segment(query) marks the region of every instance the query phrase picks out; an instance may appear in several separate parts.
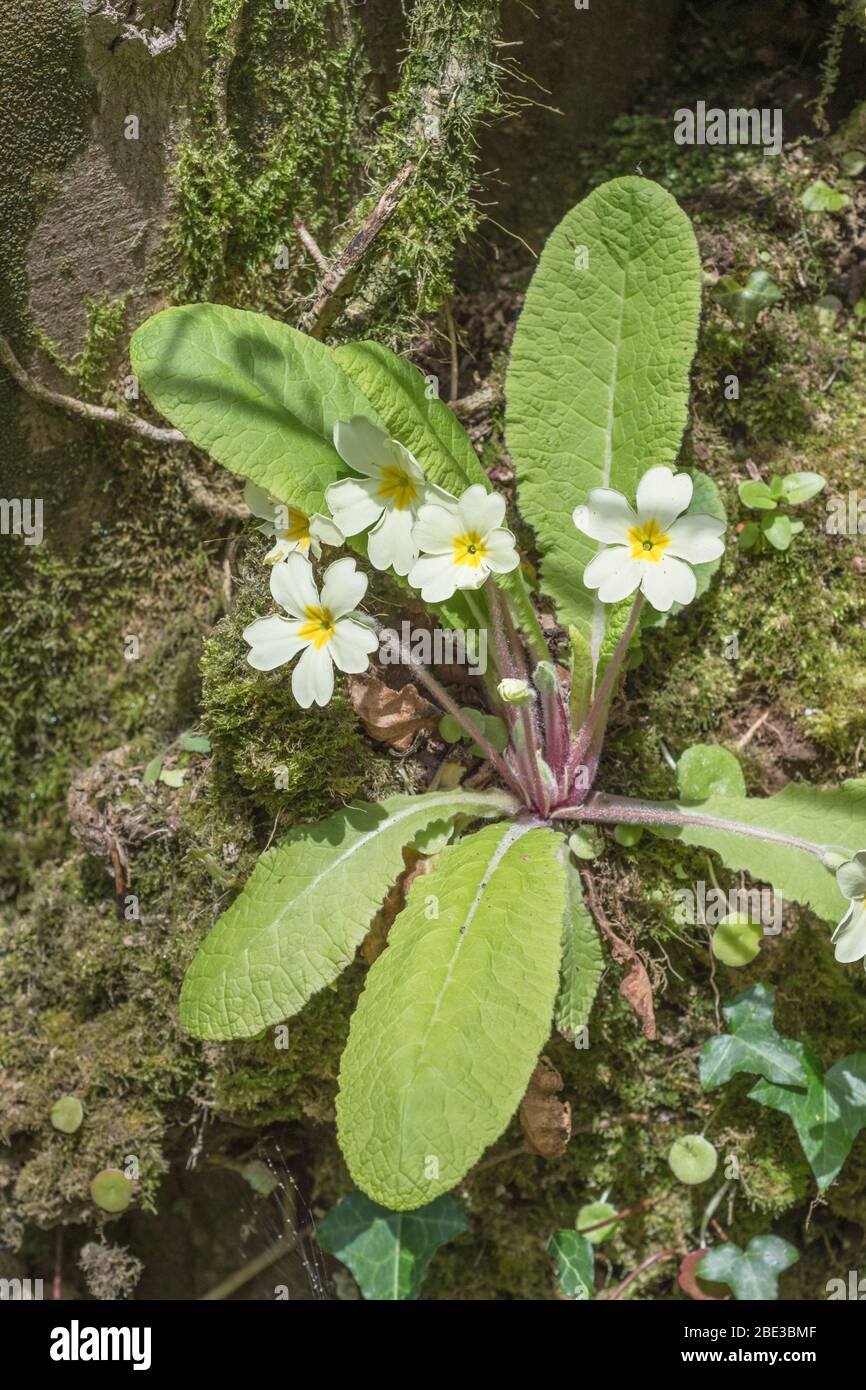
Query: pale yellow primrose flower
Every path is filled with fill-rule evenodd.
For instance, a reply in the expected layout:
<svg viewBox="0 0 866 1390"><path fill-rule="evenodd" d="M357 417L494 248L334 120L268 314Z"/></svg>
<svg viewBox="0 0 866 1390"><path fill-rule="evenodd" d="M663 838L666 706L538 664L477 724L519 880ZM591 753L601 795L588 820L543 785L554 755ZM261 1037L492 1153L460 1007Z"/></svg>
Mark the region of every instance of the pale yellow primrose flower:
<svg viewBox="0 0 866 1390"><path fill-rule="evenodd" d="M291 505L278 502L265 490L248 480L245 489L245 501L251 512L265 521L257 529L275 538L275 544L263 559L265 563L271 565L283 560L293 553L298 552L305 556L311 554L317 559L321 558L322 545L341 546L345 536L331 519L317 513L310 515Z"/></svg>
<svg viewBox="0 0 866 1390"><path fill-rule="evenodd" d="M437 499L448 501L449 494L427 481L419 464L407 449L364 417L356 416L347 422L339 421L334 428L334 445L341 457L360 477L348 477L331 484L326 490L327 504L344 535L353 536L372 527L367 538L367 557L376 569L382 571L392 567L397 574L406 576L418 554L413 528L422 504Z"/></svg>
<svg viewBox="0 0 866 1390"><path fill-rule="evenodd" d="M636 513L622 493L606 488L590 490L586 504L575 509L572 520L577 529L605 546L588 564L583 576L587 588L597 590L601 603L617 603L639 589L656 610L667 613L674 603L689 604L696 595L696 577L690 566L719 558L724 550L725 522L704 514L683 515L691 502L693 485L687 473L675 474L663 465L649 470L638 482Z"/></svg>
<svg viewBox="0 0 866 1390"><path fill-rule="evenodd" d="M276 614L255 620L242 633L250 648L246 661L257 670L272 670L301 654L292 674L292 693L300 706L308 709L313 702L321 706L328 704L334 689L334 666L347 674L366 671L371 653L378 647L378 638L362 614L355 611L367 588L367 577L358 571L352 557L339 558L324 572L321 595L316 587L310 562L296 552L271 569L270 586L273 597L289 614L288 619Z"/></svg>
<svg viewBox="0 0 866 1390"><path fill-rule="evenodd" d="M849 909L835 930L831 939L835 946L836 961L849 964L866 956L866 850L857 853L852 860L840 866L836 872L837 883L844 897L850 900Z"/></svg>
<svg viewBox="0 0 866 1390"><path fill-rule="evenodd" d="M408 577L410 586L420 589L425 602L441 602L452 596L456 590L472 590L482 587L491 573L506 573L518 567L519 559L513 534L502 526L505 514L505 500L499 494L489 492L480 484L474 484L457 501L429 503L421 507L415 529L415 540L423 556L413 564Z"/></svg>

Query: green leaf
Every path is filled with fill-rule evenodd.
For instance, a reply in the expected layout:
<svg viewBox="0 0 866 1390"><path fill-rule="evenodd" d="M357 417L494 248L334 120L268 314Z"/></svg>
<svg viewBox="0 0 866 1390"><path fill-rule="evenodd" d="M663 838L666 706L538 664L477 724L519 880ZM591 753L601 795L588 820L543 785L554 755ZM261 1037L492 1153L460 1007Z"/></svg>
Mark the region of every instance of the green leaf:
<svg viewBox="0 0 866 1390"><path fill-rule="evenodd" d="M378 806L357 803L322 822L294 830L260 858L242 893L217 922L188 970L181 996L181 1021L191 1034L206 1039L248 1038L297 1013L312 995L335 979L351 961L387 891L404 868L402 849L433 822L457 816L487 817L508 814L514 803L505 793L455 790L420 796L393 796Z"/></svg>
<svg viewBox="0 0 866 1390"><path fill-rule="evenodd" d="M806 1086L807 1077L802 1058L803 1044L781 1038L774 1027L774 992L771 986L756 984L739 995L722 1009L731 1031L727 1034L710 1038L701 1051L699 1065L700 1082L704 1089L714 1088L730 1080L737 1073L753 1073L777 1083Z"/></svg>
<svg viewBox="0 0 866 1390"><path fill-rule="evenodd" d="M603 184L567 214L548 240L535 271L517 327L506 382L508 447L516 468L520 511L535 530L542 558L541 587L556 600L559 622L576 628L590 646L592 662L597 666L607 620L606 610L582 584L582 574L598 546L572 526L571 513L593 487L612 487L634 500L638 480L649 465L674 464L686 421L690 364L695 351L700 304L700 266L695 239L687 216L661 186L641 177L625 177ZM583 247L589 259L581 269Z"/></svg>
<svg viewBox="0 0 866 1390"><path fill-rule="evenodd" d="M83 1121L83 1107L76 1096L67 1095L59 1099L52 1107L50 1114L50 1120L54 1129L67 1134L75 1133L80 1127Z"/></svg>
<svg viewBox="0 0 866 1390"><path fill-rule="evenodd" d="M153 785L159 778L164 758L164 752L160 752L151 759L145 768L142 781L144 788Z"/></svg>
<svg viewBox="0 0 866 1390"><path fill-rule="evenodd" d="M730 277L726 277L719 282L717 289L718 297L728 310L733 318L748 328L754 324L761 310L781 300L783 296L781 291L765 270L759 270L751 273L744 287Z"/></svg>
<svg viewBox="0 0 866 1390"><path fill-rule="evenodd" d="M752 522L748 522L743 528L739 536L739 545L742 551L747 551L755 547L758 543L760 539L760 530L756 523Z"/></svg>
<svg viewBox="0 0 866 1390"><path fill-rule="evenodd" d="M799 1253L793 1245L777 1236L765 1235L752 1238L744 1251L734 1243L728 1242L709 1251L701 1261L696 1271L699 1278L728 1285L738 1301L778 1300L778 1279L780 1274L799 1260Z"/></svg>
<svg viewBox="0 0 866 1390"><path fill-rule="evenodd" d="M748 479L738 485L738 494L743 504L753 510L766 510L771 511L775 510L777 505L770 488L762 480Z"/></svg>
<svg viewBox="0 0 866 1390"><path fill-rule="evenodd" d="M164 769L159 772L158 780L173 789L181 788L187 774L185 769L179 768L172 769Z"/></svg>
<svg viewBox="0 0 866 1390"><path fill-rule="evenodd" d="M90 1191L93 1202L103 1210L115 1214L122 1212L129 1206L133 1198L134 1189L131 1181L121 1170L109 1168L103 1170L94 1177L90 1185Z"/></svg>
<svg viewBox="0 0 866 1390"><path fill-rule="evenodd" d="M683 801L701 801L710 796L746 796L746 786L741 766L735 755L721 746L698 744L686 749L678 761L676 773L679 793Z"/></svg>
<svg viewBox="0 0 866 1390"><path fill-rule="evenodd" d="M822 212L836 212L850 205L850 197L843 192L835 190L822 179L818 179L809 185L801 196L800 203L806 211L815 213Z"/></svg>
<svg viewBox="0 0 866 1390"><path fill-rule="evenodd" d="M564 871L559 857L560 835L514 823L486 828L441 851L434 873L413 881L406 907L391 929L387 949L375 960L353 1019L341 1067L337 1112L340 1145L354 1181L375 1200L397 1211L420 1207L454 1186L508 1124L524 1093L541 1048L548 1038L557 985L565 894Z"/></svg>
<svg viewBox="0 0 866 1390"><path fill-rule="evenodd" d="M210 739L204 735L195 735L188 733L183 733L181 742L182 750L188 752L208 754L212 751L212 747Z"/></svg>
<svg viewBox="0 0 866 1390"><path fill-rule="evenodd" d="M131 337L132 368L155 407L193 442L230 470L255 482L282 502L291 502L309 513L323 509L325 487L347 471L332 445L334 422L359 414L376 419L370 403L324 345L267 316L216 304L193 304L167 309L146 321Z"/></svg>
<svg viewBox="0 0 866 1390"><path fill-rule="evenodd" d="M821 1061L807 1048L802 1048L807 1090L795 1089L761 1080L749 1093L750 1099L786 1114L791 1118L820 1190L826 1189L840 1171L861 1129L866 1128L866 1054L860 1053L843 1058L825 1073Z"/></svg>
<svg viewBox="0 0 866 1390"><path fill-rule="evenodd" d="M435 393L429 394L427 378L410 362L376 342L345 343L333 350L333 358L362 391L377 413L385 429L414 455L429 480L457 496L473 483L482 483L488 491L490 485L469 438L456 416Z"/></svg>
<svg viewBox="0 0 866 1390"><path fill-rule="evenodd" d="M704 816L720 822L719 826L652 827L654 834L714 850L730 870L746 872L758 881L772 884L785 899L811 907L821 917L836 924L848 905L837 887L835 877L808 851L736 832L736 822L813 843L838 848L852 858L862 846L866 799L866 780L848 780L838 788L820 789L799 783L790 783L780 792L768 798L712 797L699 804L649 803L640 804Z"/></svg>
<svg viewBox="0 0 866 1390"><path fill-rule="evenodd" d="M572 1229L562 1229L549 1239L547 1250L557 1262L557 1278L560 1290L567 1298L584 1301L592 1298L594 1282L594 1251L591 1242Z"/></svg>
<svg viewBox="0 0 866 1390"><path fill-rule="evenodd" d="M579 873L565 855L566 887L566 898L564 914L560 988L555 1007L555 1024L558 1031L569 1041L573 1041L579 1031L587 1024L604 966L604 959L599 932L590 913L584 903Z"/></svg>
<svg viewBox="0 0 866 1390"><path fill-rule="evenodd" d="M800 505L809 500L820 492L826 485L826 480L819 474L812 472L796 472L782 477L779 481L781 485L782 495L787 502L792 505Z"/></svg>
<svg viewBox="0 0 866 1390"><path fill-rule="evenodd" d="M418 1297L430 1262L439 1247L469 1229L463 1211L450 1196L442 1195L429 1205L407 1213L393 1212L379 1205L359 1191L343 1197L318 1225L317 1238L321 1248L339 1259L350 1269L367 1300L412 1300Z"/></svg>
<svg viewBox="0 0 866 1390"><path fill-rule="evenodd" d="M761 522L761 530L766 540L777 550L784 551L788 549L791 543L792 535L792 527L790 518L783 514L777 514L773 516L765 516Z"/></svg>

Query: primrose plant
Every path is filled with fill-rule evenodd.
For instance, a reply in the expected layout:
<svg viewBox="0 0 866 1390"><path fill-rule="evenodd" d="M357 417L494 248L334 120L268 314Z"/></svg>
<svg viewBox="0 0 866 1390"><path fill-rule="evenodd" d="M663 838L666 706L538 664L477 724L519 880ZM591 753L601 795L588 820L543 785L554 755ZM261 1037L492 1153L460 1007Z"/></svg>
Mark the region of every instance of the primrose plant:
<svg viewBox="0 0 866 1390"><path fill-rule="evenodd" d="M323 344L261 315L205 303L170 309L145 322L133 339L133 368L156 406L197 445L253 484L248 498L275 544L267 557L275 609L245 630L251 664L290 686L300 706L326 705L338 671L364 671L377 644L376 619L365 607L369 567L398 574L450 629L487 632L495 669L478 686L490 712L459 704L408 651L405 659L452 729L486 757L500 785L483 790L442 789L346 807L319 824L294 829L263 854L248 883L201 946L184 982L180 1017L191 1034L215 1041L255 1037L295 1015L350 963L390 888L404 872L404 847L433 857L432 872L415 878L361 995L342 1062L337 1107L340 1143L355 1183L374 1201L396 1211L425 1206L456 1185L512 1118L554 1023L569 1038L586 1024L601 969L601 948L566 837L596 824L635 827L715 851L728 868L750 874L841 927L838 954L846 961L866 953L861 878L866 781L823 790L795 783L768 799L716 794L698 803L607 794L597 783L607 717L632 643L705 592L723 553L724 511L713 483L699 472L676 471L700 309L700 265L691 225L672 197L646 178L623 178L600 187L565 217L544 248L517 328L506 381L508 446L516 470L519 511L541 557L539 585L571 639L567 663L553 657L545 641L501 496L492 490L466 432L413 366L377 343ZM352 551L328 563L322 549L345 538ZM508 736L489 737L498 718Z"/></svg>

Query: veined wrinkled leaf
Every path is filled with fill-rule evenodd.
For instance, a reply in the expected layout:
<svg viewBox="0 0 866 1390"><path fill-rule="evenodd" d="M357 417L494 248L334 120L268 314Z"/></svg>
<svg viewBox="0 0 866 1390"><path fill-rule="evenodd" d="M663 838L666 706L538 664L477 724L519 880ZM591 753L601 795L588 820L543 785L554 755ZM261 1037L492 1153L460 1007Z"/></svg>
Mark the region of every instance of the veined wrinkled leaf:
<svg viewBox="0 0 866 1390"><path fill-rule="evenodd" d="M427 379L414 365L383 346L372 342L344 343L333 350L333 358L363 392L380 418L383 427L412 453L430 481L456 495L475 483L481 483L489 490L489 484L468 435L454 414L428 386Z"/></svg>
<svg viewBox="0 0 866 1390"><path fill-rule="evenodd" d="M747 872L755 880L771 884L787 900L808 906L828 922L838 922L847 906L833 875L811 852L736 831L736 823L756 827L843 852L850 858L863 846L866 823L866 780L847 780L839 788L821 789L798 783L790 783L780 792L768 798L711 797L699 803L683 804L668 802L642 804L707 817L720 823L712 826L652 827L654 834L714 850L730 870Z"/></svg>
<svg viewBox="0 0 866 1390"><path fill-rule="evenodd" d="M607 619L605 609L582 584L583 571L599 547L572 527L571 513L593 487L614 487L634 502L638 478L651 466L674 464L686 421L690 364L695 351L700 304L700 266L695 238L687 216L662 186L637 176L606 182L564 217L545 245L517 327L506 383L508 447L517 471L519 509L535 529L542 557L542 588L555 599L560 622L578 629L590 645L597 664Z"/></svg>
<svg viewBox="0 0 866 1390"><path fill-rule="evenodd" d="M132 368L155 407L197 445L230 470L254 482L280 500L312 512L323 509L325 487L347 471L331 442L334 423L360 413L381 424L367 398L338 364L330 348L267 316L221 305L202 303L170 308L147 320L134 334L131 341Z"/></svg>
<svg viewBox="0 0 866 1390"><path fill-rule="evenodd" d="M373 1202L361 1191L347 1194L318 1224L316 1236L322 1249L334 1255L351 1270L366 1300L412 1300L418 1297L430 1262L439 1247L454 1237L467 1231L468 1224L462 1210L450 1196L442 1195L429 1205L412 1212L393 1212Z"/></svg>
<svg viewBox="0 0 866 1390"><path fill-rule="evenodd" d="M442 851L433 874L414 880L405 909L392 927L387 948L373 965L352 1022L341 1069L337 1111L340 1145L355 1183L373 1199L394 1210L413 1210L453 1187L503 1131L518 1106L549 1031L557 987L565 893L559 834L514 823L486 828Z"/></svg>
<svg viewBox="0 0 866 1390"><path fill-rule="evenodd" d="M208 1039L247 1038L297 1013L312 995L336 978L351 961L385 895L404 867L401 850L432 823L456 816L484 818L506 814L515 804L506 793L456 790L417 796L393 796L379 805L354 804L321 823L297 828L262 856L241 894L222 916L204 942L187 973L181 996L181 1022L193 1035Z"/></svg>
<svg viewBox="0 0 866 1390"><path fill-rule="evenodd" d="M573 1041L578 1031L587 1024L604 966L604 958L598 930L583 900L579 873L570 861L566 858L566 905L563 920L563 941L560 988L555 1010L555 1022L558 1030L568 1041Z"/></svg>

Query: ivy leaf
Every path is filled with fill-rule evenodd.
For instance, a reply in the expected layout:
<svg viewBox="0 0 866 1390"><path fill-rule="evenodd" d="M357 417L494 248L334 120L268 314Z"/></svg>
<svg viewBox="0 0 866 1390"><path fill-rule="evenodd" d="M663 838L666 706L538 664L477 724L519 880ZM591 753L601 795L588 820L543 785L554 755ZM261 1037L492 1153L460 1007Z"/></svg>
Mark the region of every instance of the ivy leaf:
<svg viewBox="0 0 866 1390"><path fill-rule="evenodd" d="M506 382L508 448L516 468L520 512L534 528L542 556L541 587L555 599L560 623L575 627L589 645L596 668L607 623L607 611L582 584L582 574L598 546L572 526L571 513L593 487L612 487L634 500L637 482L649 464L674 464L686 421L690 363L695 351L700 304L700 262L689 219L666 190L646 178L630 176L604 183L567 214L548 240L533 277L515 335Z"/></svg>
<svg viewBox="0 0 866 1390"><path fill-rule="evenodd" d="M747 872L758 881L772 884L785 899L810 907L827 922L838 923L847 906L834 877L811 852L736 832L736 822L847 851L851 859L861 846L866 815L866 780L847 780L839 788L821 789L798 783L790 783L780 792L768 798L712 797L698 804L645 803L641 805L703 815L718 822L716 826L651 827L656 835L714 850L730 870Z"/></svg>
<svg viewBox="0 0 866 1390"><path fill-rule="evenodd" d="M778 1300L778 1280L781 1273L799 1260L799 1252L791 1243L772 1235L763 1235L750 1240L745 1250L730 1242L714 1248L707 1253L698 1266L697 1275L702 1279L728 1285L738 1301Z"/></svg>
<svg viewBox="0 0 866 1390"><path fill-rule="evenodd" d="M331 442L334 423L360 413L380 424L368 400L341 367L328 347L265 315L205 302L170 308L148 319L132 336L131 347L132 368L156 408L198 446L231 471L248 478L283 502L290 502L309 513L323 509L325 487L347 472Z"/></svg>
<svg viewBox="0 0 866 1390"><path fill-rule="evenodd" d="M404 910L391 929L388 946L373 964L353 1019L341 1066L337 1111L339 1141L354 1182L373 1199L394 1210L410 1210L426 1204L458 1183L488 1145L499 1137L518 1106L549 1031L557 987L565 893L559 834L514 823L488 827L443 850L432 874L414 880Z"/></svg>
<svg viewBox="0 0 866 1390"><path fill-rule="evenodd" d="M384 428L415 456L430 481L457 495L474 483L481 483L488 491L490 486L470 439L455 415L435 393L430 393L427 378L411 363L376 342L344 343L333 350L333 358L362 391L379 416Z"/></svg>
<svg viewBox="0 0 866 1390"><path fill-rule="evenodd" d="M781 300L782 292L765 270L759 270L751 273L744 287L729 276L720 281L717 290L718 297L728 310L733 318L749 328L754 324L761 310Z"/></svg>
<svg viewBox="0 0 866 1390"><path fill-rule="evenodd" d="M807 1090L795 1089L760 1081L749 1093L750 1099L786 1114L791 1118L820 1190L824 1190L839 1173L861 1129L866 1127L866 1053L853 1054L837 1062L825 1073L819 1059L809 1049L803 1048L803 1061L807 1078Z"/></svg>
<svg viewBox="0 0 866 1390"><path fill-rule="evenodd" d="M728 1081L737 1073L755 1073L776 1083L806 1086L808 1077L804 1065L802 1044L781 1038L774 1027L774 991L769 985L757 984L736 997L723 1011L730 1029L730 1033L710 1038L700 1053L699 1075L704 1090L716 1087Z"/></svg>
<svg viewBox="0 0 866 1390"><path fill-rule="evenodd" d="M379 1205L359 1191L343 1197L318 1225L317 1240L322 1249L335 1256L350 1269L367 1300L412 1300L418 1297L430 1262L439 1247L454 1237L467 1231L468 1225L462 1210L450 1196L442 1195L429 1205L407 1213L393 1212Z"/></svg>
<svg viewBox="0 0 866 1390"><path fill-rule="evenodd" d="M599 933L590 913L584 904L579 873L566 856L566 902L563 920L563 937L560 986L555 1008L555 1025L562 1036L571 1041L587 1023L604 966L604 958Z"/></svg>
<svg viewBox="0 0 866 1390"><path fill-rule="evenodd" d="M562 1229L549 1239L548 1252L557 1261L557 1277L560 1291L569 1298L582 1301L592 1299L594 1283L594 1249L589 1240L572 1229Z"/></svg>
<svg viewBox="0 0 866 1390"><path fill-rule="evenodd" d="M678 761L676 773L679 793L684 801L701 801L712 795L727 796L746 796L745 781L740 763L734 754L721 746L698 744L686 749Z"/></svg>
<svg viewBox="0 0 866 1390"><path fill-rule="evenodd" d="M420 796L393 796L378 806L361 803L351 806L320 823L297 828L261 857L241 894L220 918L187 971L181 995L181 1022L194 1036L209 1039L247 1038L297 1013L312 995L335 979L351 961L387 891L405 867L401 850L432 823L457 816L483 818L508 814L514 803L505 793L456 790Z"/></svg>

